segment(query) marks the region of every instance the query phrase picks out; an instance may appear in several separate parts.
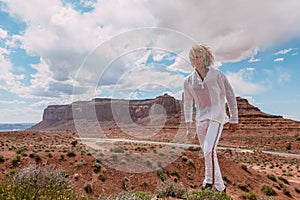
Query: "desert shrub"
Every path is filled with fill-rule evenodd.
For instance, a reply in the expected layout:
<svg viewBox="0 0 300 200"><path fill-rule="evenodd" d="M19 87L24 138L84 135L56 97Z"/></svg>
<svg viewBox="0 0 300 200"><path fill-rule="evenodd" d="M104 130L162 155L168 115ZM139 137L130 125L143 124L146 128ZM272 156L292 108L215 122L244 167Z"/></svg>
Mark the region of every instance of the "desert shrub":
<svg viewBox="0 0 300 200"><path fill-rule="evenodd" d="M151 194L146 192L137 192L132 195L134 198L132 199L145 200L151 200Z"/></svg>
<svg viewBox="0 0 300 200"><path fill-rule="evenodd" d="M271 180L275 182L277 182L276 176L273 174L267 174L267 177Z"/></svg>
<svg viewBox="0 0 300 200"><path fill-rule="evenodd" d="M300 189L296 187L293 189L297 192L295 193L300 193Z"/></svg>
<svg viewBox="0 0 300 200"><path fill-rule="evenodd" d="M275 196L276 194L275 190L273 190L272 186L271 186L267 184L262 184L261 186L261 190L265 195L270 196Z"/></svg>
<svg viewBox="0 0 300 200"><path fill-rule="evenodd" d="M68 157L75 157L76 155L77 154L73 151L68 151L67 154Z"/></svg>
<svg viewBox="0 0 300 200"><path fill-rule="evenodd" d="M289 184L289 181L283 177L281 176L280 176L277 178L286 184Z"/></svg>
<svg viewBox="0 0 300 200"><path fill-rule="evenodd" d="M18 154L21 154L29 149L26 147L22 147L16 150L17 155Z"/></svg>
<svg viewBox="0 0 300 200"><path fill-rule="evenodd" d="M42 161L42 157L40 155L36 154L35 155L35 159L36 163L38 163Z"/></svg>
<svg viewBox="0 0 300 200"><path fill-rule="evenodd" d="M208 190L200 191L192 190L194 191L190 191L187 195L187 199L190 200L232 200L232 198L225 193L221 192L216 192L212 190Z"/></svg>
<svg viewBox="0 0 300 200"><path fill-rule="evenodd" d="M105 196L100 196L99 195L98 200L151 200L151 194L144 192L139 192L133 193L127 192L123 192L121 193L120 193L112 197L112 196L109 197Z"/></svg>
<svg viewBox="0 0 300 200"><path fill-rule="evenodd" d="M11 161L12 161L12 165L15 166L19 164L17 163L19 163L21 158L20 155L15 156L17 157L13 157Z"/></svg>
<svg viewBox="0 0 300 200"><path fill-rule="evenodd" d="M190 151L200 151L201 149L201 147L197 146L199 147L195 146L189 146L188 149Z"/></svg>
<svg viewBox="0 0 300 200"><path fill-rule="evenodd" d="M258 196L255 192L251 191L249 192L243 192L241 195L242 198L246 200L257 200L258 198Z"/></svg>
<svg viewBox="0 0 300 200"><path fill-rule="evenodd" d="M243 182L239 182L237 185L239 189L244 190L242 191L248 192L249 191L247 187L249 186Z"/></svg>
<svg viewBox="0 0 300 200"><path fill-rule="evenodd" d="M79 142L76 140L75 140L71 142L71 144L74 148L77 144Z"/></svg>
<svg viewBox="0 0 300 200"><path fill-rule="evenodd" d="M173 170L170 174L170 175L175 176L179 178L180 178L179 172L177 170Z"/></svg>
<svg viewBox="0 0 300 200"><path fill-rule="evenodd" d="M166 181L167 179L165 174L162 169L158 169L160 170L156 170L156 173L159 178L163 181Z"/></svg>
<svg viewBox="0 0 300 200"><path fill-rule="evenodd" d="M65 159L65 158L64 154L60 154L60 156L59 160L64 161Z"/></svg>
<svg viewBox="0 0 300 200"><path fill-rule="evenodd" d="M187 156L182 156L182 161L185 162L189 159L188 158Z"/></svg>
<svg viewBox="0 0 300 200"><path fill-rule="evenodd" d="M291 197L291 193L290 193L289 189L285 188L283 190L283 194L285 194L287 196Z"/></svg>
<svg viewBox="0 0 300 200"><path fill-rule="evenodd" d="M75 193L71 186L71 182L66 177L66 175L63 171L54 169L53 167L42 168L36 165L29 165L31 166L21 169L19 172L12 175L6 179L4 183L0 185L0 199L39 199L37 200L56 199L60 200L67 199L79 199L79 195Z"/></svg>
<svg viewBox="0 0 300 200"><path fill-rule="evenodd" d="M3 155L0 155L0 163L3 163L5 160Z"/></svg>
<svg viewBox="0 0 300 200"><path fill-rule="evenodd" d="M106 178L103 173L100 173L98 177L98 179L102 181L103 182L105 182Z"/></svg>
<svg viewBox="0 0 300 200"><path fill-rule="evenodd" d="M95 162L93 164L93 169L94 173L97 173L101 171L101 165L99 163Z"/></svg>
<svg viewBox="0 0 300 200"><path fill-rule="evenodd" d="M188 159L186 162L187 164L193 167L195 167L195 164L193 160L192 159Z"/></svg>
<svg viewBox="0 0 300 200"><path fill-rule="evenodd" d="M84 187L84 191L88 194L92 194L93 192L92 185L89 183L85 183Z"/></svg>
<svg viewBox="0 0 300 200"><path fill-rule="evenodd" d="M286 150L291 150L291 144L290 143L286 146Z"/></svg>
<svg viewBox="0 0 300 200"><path fill-rule="evenodd" d="M157 188L157 195L159 198L174 197L178 198L182 198L186 195L187 191L188 190L181 185L177 184L173 184L169 182L166 182L161 185L161 186Z"/></svg>

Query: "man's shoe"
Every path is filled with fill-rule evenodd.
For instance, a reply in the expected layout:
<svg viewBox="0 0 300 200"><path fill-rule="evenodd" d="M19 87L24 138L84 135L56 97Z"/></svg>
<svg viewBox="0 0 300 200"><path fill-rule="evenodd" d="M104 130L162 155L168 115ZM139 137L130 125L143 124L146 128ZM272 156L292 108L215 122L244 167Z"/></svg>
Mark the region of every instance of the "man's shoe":
<svg viewBox="0 0 300 200"><path fill-rule="evenodd" d="M217 189L217 191L221 193L226 193L226 186L222 191L218 191Z"/></svg>
<svg viewBox="0 0 300 200"><path fill-rule="evenodd" d="M211 190L212 188L212 184L208 183L207 182L204 188L207 189Z"/></svg>

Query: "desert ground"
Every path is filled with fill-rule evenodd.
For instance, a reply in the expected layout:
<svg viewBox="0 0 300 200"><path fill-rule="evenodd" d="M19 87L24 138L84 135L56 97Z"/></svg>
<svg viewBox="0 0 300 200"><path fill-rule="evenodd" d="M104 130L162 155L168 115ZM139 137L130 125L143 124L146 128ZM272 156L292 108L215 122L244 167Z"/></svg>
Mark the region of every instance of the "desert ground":
<svg viewBox="0 0 300 200"><path fill-rule="evenodd" d="M4 181L11 172L30 165L51 166L64 170L79 193L86 195L85 186L90 183L92 189L91 193L96 197L100 195L110 196L125 191L134 192L139 191L150 192L155 197L156 190L166 182L180 185L188 189L201 191L201 187L204 176L204 161L199 147L197 138L192 136L188 139L184 137L185 129L180 126L168 125L151 135L151 129L141 126L136 132L148 133L152 137L141 137L145 134L128 134L111 122L105 125L100 135L94 130L92 134L87 131L63 131L59 130L43 131L17 131L0 133L0 155L3 159L0 163L0 181ZM287 129L275 129L278 131L271 131L262 128L247 130L241 125L237 131L232 133L225 127L219 143L218 156L223 178L227 187L227 194L234 199L245 199L245 193L254 192L262 199L300 199L300 137L298 129L291 131ZM264 183L270 185L277 194L272 197L267 196L261 189ZM18 156L17 162L12 160ZM95 139L87 139L91 137Z"/></svg>

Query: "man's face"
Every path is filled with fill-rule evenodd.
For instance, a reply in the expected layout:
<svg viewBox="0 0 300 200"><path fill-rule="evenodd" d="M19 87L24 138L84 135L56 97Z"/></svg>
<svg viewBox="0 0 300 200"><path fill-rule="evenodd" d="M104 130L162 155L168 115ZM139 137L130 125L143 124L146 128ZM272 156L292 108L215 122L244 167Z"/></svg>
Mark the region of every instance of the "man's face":
<svg viewBox="0 0 300 200"><path fill-rule="evenodd" d="M202 69L204 66L204 58L202 54L202 52L197 51L196 50L195 55L193 59L193 63L197 70L198 69Z"/></svg>

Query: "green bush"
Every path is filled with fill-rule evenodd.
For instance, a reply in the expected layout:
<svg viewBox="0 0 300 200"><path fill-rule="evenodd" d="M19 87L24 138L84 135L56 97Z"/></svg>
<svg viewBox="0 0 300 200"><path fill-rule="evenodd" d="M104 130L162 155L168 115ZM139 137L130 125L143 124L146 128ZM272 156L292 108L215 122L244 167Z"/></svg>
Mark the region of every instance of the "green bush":
<svg viewBox="0 0 300 200"><path fill-rule="evenodd" d="M275 182L277 182L276 176L273 174L267 174L267 177L271 180Z"/></svg>
<svg viewBox="0 0 300 200"><path fill-rule="evenodd" d="M187 200L232 200L232 198L225 193L221 192L216 192L212 190L206 190L202 191L192 191L187 194Z"/></svg>
<svg viewBox="0 0 300 200"><path fill-rule="evenodd" d="M68 157L75 157L76 155L77 154L73 151L68 151L67 154Z"/></svg>
<svg viewBox="0 0 300 200"><path fill-rule="evenodd" d="M15 166L19 164L17 163L19 163L21 158L20 155L16 155L18 156L12 158L12 165Z"/></svg>
<svg viewBox="0 0 300 200"><path fill-rule="evenodd" d="M151 194L146 192L137 192L133 194L134 199L143 200L151 200Z"/></svg>
<svg viewBox="0 0 300 200"><path fill-rule="evenodd" d="M273 190L272 186L271 186L267 184L262 184L261 186L261 190L265 195L270 196L275 196L276 194L275 190Z"/></svg>
<svg viewBox="0 0 300 200"><path fill-rule="evenodd" d="M187 189L182 186L178 184L173 184L169 182L164 182L157 190L157 194L159 198L173 197L180 198L184 198L187 192Z"/></svg>
<svg viewBox="0 0 300 200"><path fill-rule="evenodd" d="M201 147L197 146L199 147L195 146L189 146L188 149L190 151L200 151L201 149Z"/></svg>
<svg viewBox="0 0 300 200"><path fill-rule="evenodd" d="M156 171L157 176L163 181L163 182L167 180L166 176L162 169L160 169Z"/></svg>
<svg viewBox="0 0 300 200"><path fill-rule="evenodd" d="M0 155L0 163L3 163L5 160L3 155Z"/></svg>
<svg viewBox="0 0 300 200"><path fill-rule="evenodd" d="M297 192L295 193L300 193L300 189L296 187L293 189Z"/></svg>
<svg viewBox="0 0 300 200"><path fill-rule="evenodd" d="M289 189L285 188L283 190L283 194L285 194L287 196L291 197L291 193L290 193Z"/></svg>
<svg viewBox="0 0 300 200"><path fill-rule="evenodd" d="M239 189L244 190L242 191L248 192L249 191L247 187L249 186L243 182L239 182L237 185Z"/></svg>
<svg viewBox="0 0 300 200"><path fill-rule="evenodd" d="M289 184L289 181L283 177L281 176L279 177L277 178L286 184Z"/></svg>
<svg viewBox="0 0 300 200"><path fill-rule="evenodd" d="M249 192L245 192L241 194L241 196L243 199L250 200L257 200L258 198L258 196L255 192L251 191Z"/></svg>
<svg viewBox="0 0 300 200"><path fill-rule="evenodd" d="M11 199L35 199L39 200L54 199L60 200L69 199L80 199L78 194L75 193L71 186L71 182L67 179L65 174L63 171L57 170L51 167L45 168L44 169L40 167L35 165L31 165L31 166L21 169L18 173L14 173L3 182L0 186L0 199L6 200Z"/></svg>
<svg viewBox="0 0 300 200"><path fill-rule="evenodd" d="M112 197L110 196L111 197L104 196L100 196L99 195L98 200L151 200L151 194L143 192L129 193L131 192L124 192L120 193Z"/></svg>

